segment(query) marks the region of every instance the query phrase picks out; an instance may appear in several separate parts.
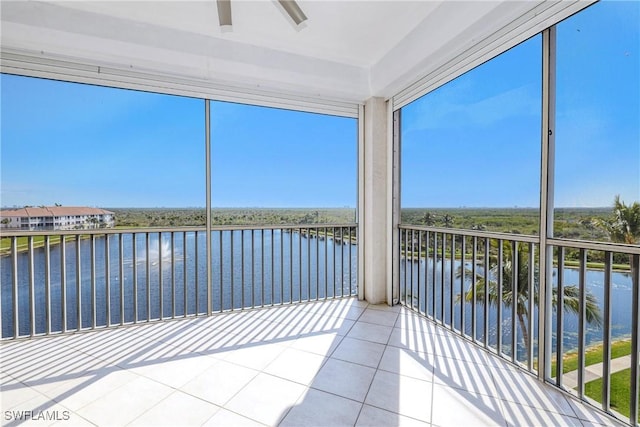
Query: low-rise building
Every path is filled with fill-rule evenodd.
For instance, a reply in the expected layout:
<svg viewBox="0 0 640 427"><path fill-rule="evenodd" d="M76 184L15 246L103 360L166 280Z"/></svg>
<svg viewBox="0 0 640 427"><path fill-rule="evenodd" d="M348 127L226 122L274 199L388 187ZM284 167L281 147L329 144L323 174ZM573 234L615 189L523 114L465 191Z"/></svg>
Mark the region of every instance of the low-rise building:
<svg viewBox="0 0 640 427"><path fill-rule="evenodd" d="M110 228L115 225L115 213L104 209L88 207L70 207L55 206L51 207L28 207L17 209L10 209L0 210L0 228L7 229L36 230L62 230L85 229Z"/></svg>

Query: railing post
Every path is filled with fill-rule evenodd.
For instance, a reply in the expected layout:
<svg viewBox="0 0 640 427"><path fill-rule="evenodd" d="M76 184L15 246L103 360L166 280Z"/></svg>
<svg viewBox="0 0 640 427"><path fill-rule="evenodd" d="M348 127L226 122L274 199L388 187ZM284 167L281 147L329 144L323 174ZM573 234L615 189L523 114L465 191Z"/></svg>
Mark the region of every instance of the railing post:
<svg viewBox="0 0 640 427"><path fill-rule="evenodd" d="M603 318L603 363L602 402L602 408L605 412L610 410L610 392L611 356L611 314L612 274L613 254L609 251L605 251L605 258L604 285L603 297L604 295L603 307L604 311Z"/></svg>
<svg viewBox="0 0 640 427"><path fill-rule="evenodd" d="M120 285L119 289L120 309L119 308L120 316L120 325L125 325L125 290L124 255L124 234L120 234L118 242L119 246L119 255L118 259L119 267L119 279ZM78 260L78 269L80 265ZM80 292L80 288L78 288L78 293ZM78 277L80 277L80 273L78 273ZM80 243L78 239L78 246ZM80 322L80 316L79 319Z"/></svg>
<svg viewBox="0 0 640 427"><path fill-rule="evenodd" d="M163 257L162 230L158 234L158 277L159 299L159 320L163 320L164 316L164 296L163 265L162 261Z"/></svg>
<svg viewBox="0 0 640 427"><path fill-rule="evenodd" d="M580 249L579 278L579 306L578 329L578 379L577 392L580 399L584 398L586 376L585 371L586 359L585 361L586 333L586 296L587 292L586 288L587 284L586 276L587 266L587 249ZM563 295L558 295L557 298L563 298Z"/></svg>
<svg viewBox="0 0 640 427"><path fill-rule="evenodd" d="M497 262L497 294L499 301L497 305L497 322L496 326L497 342L497 351L499 356L502 356L503 348L503 338L502 323L503 315L502 306L504 302L503 299L503 259L504 255L503 246L503 240L500 239L496 242L498 243ZM485 280L485 309L488 304L488 300L487 295L489 294L490 282L487 277ZM517 299L518 295L517 290L512 287L512 306L517 307ZM485 318L485 333L488 333L488 327L489 321ZM512 276L517 276L517 271L512 264ZM490 266L488 263L485 267L485 275ZM487 314L485 310L485 317Z"/></svg>
<svg viewBox="0 0 640 427"><path fill-rule="evenodd" d="M462 234L461 239L461 250L460 273L460 331L462 336L466 336L466 323L465 312L466 304L465 281L465 265L466 243L466 236ZM427 249L427 256L428 254L428 247Z"/></svg>
<svg viewBox="0 0 640 427"><path fill-rule="evenodd" d="M34 257L34 245L33 236L28 236L28 251L29 263L28 267L29 291L29 302L30 324L30 332L29 334L32 338L36 333L36 322L35 318L36 314L35 299L35 280Z"/></svg>
<svg viewBox="0 0 640 427"><path fill-rule="evenodd" d="M12 267L12 307L14 320L13 325L13 337L14 339L19 337L19 312L18 289L19 278L18 277L18 237L12 237L11 246L12 246L11 253L12 261L11 259Z"/></svg>
<svg viewBox="0 0 640 427"><path fill-rule="evenodd" d="M60 289L62 313L61 314L62 319L61 332L67 332L67 309L66 286L66 246L65 235L60 235ZM107 319L109 315L109 296L108 292L109 280L108 249L105 251L107 255L106 270L105 274L107 283ZM108 239L106 241L108 244Z"/></svg>
<svg viewBox="0 0 640 427"><path fill-rule="evenodd" d="M513 296L511 318L511 349L512 363L516 364L518 360L517 347L517 340L518 336L517 329L517 321L520 290L519 271L520 271L519 260L519 246L517 241L513 241L512 244L512 294Z"/></svg>
<svg viewBox="0 0 640 427"><path fill-rule="evenodd" d="M137 267L137 234L132 232L132 273L133 301L133 323L138 323L138 285L137 276L138 272ZM94 279L92 275L92 284ZM93 234L92 236L92 242L93 240Z"/></svg>
<svg viewBox="0 0 640 427"><path fill-rule="evenodd" d="M556 312L558 313L556 319L556 386L561 388L563 383L563 359L564 347L563 343L564 317L564 298L558 298L557 301ZM565 249L563 246L559 246L557 250L558 265L557 284L557 295L564 295L564 270Z"/></svg>
<svg viewBox="0 0 640 427"><path fill-rule="evenodd" d="M632 279L632 320L631 318L632 330L631 366L630 385L630 415L629 422L633 425L637 425L638 412L639 376L640 372L639 365L640 339L640 328L639 324L640 320L640 256L639 254L630 255L630 263Z"/></svg>
<svg viewBox="0 0 640 427"><path fill-rule="evenodd" d="M75 262L76 274L76 321L77 323L76 328L79 332L82 328L82 298L81 300L82 292L82 276L81 271L82 267L81 258L81 235L77 234L75 240L75 254L76 258Z"/></svg>
<svg viewBox="0 0 640 427"><path fill-rule="evenodd" d="M535 289L534 285L535 275L535 253L534 255L535 247L534 243L529 243L528 278L528 293L529 297L528 304L528 313L531 313L528 317L528 328L527 326L528 334L527 363L528 369L531 373L533 370L533 360L534 356L533 347L533 342L534 319L533 315L534 311L534 300L535 302L534 293Z"/></svg>
<svg viewBox="0 0 640 427"><path fill-rule="evenodd" d="M48 335L51 333L51 263L50 240L50 236L46 235L44 239L44 269L45 303L46 317L45 334ZM95 310L95 302L94 304L94 312Z"/></svg>
<svg viewBox="0 0 640 427"><path fill-rule="evenodd" d="M151 280L150 278L151 274L150 269L151 265L149 253L150 253L150 233L146 231L145 236L145 245L146 279L146 302L147 322L151 321L151 292L150 288L151 284ZM109 236L106 236L107 241Z"/></svg>
<svg viewBox="0 0 640 427"><path fill-rule="evenodd" d="M483 340L485 349L489 347L489 307L490 301L489 297L490 277L490 251L491 243L489 238L484 238L484 281L483 312ZM502 297L500 292L498 296L500 302L499 307L502 305ZM501 355L501 348L498 349L498 354ZM498 322L500 322L502 318L498 317ZM498 332L501 336L501 327Z"/></svg>
<svg viewBox="0 0 640 427"><path fill-rule="evenodd" d="M210 100L206 99L205 102L205 151L206 185L205 183L206 199L206 251L207 291L207 316L212 315L212 266L211 217L211 154L210 111Z"/></svg>

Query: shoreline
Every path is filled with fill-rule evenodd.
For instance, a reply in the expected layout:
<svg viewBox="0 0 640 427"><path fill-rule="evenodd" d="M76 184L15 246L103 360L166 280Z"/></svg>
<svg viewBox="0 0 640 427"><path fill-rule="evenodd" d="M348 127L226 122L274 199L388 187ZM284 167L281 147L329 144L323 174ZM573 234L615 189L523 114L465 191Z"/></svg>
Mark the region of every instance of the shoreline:
<svg viewBox="0 0 640 427"><path fill-rule="evenodd" d="M337 244L346 245L350 244L355 245L357 244L357 237L353 235L349 236L346 232L343 236L336 236L332 233L326 232L326 239L335 241ZM307 228L302 227L301 229L283 230L286 232L298 233L305 237L313 238L317 238L324 242L325 237L324 233L315 232ZM18 237L19 241L17 251L18 254L25 253L29 251L27 240L26 242L27 237ZM45 246L44 240L44 236L38 235L34 237L33 248L38 249ZM6 246L3 244L0 248L0 257L11 256L11 245ZM50 236L50 246L59 246L62 235ZM89 238L89 235L79 235L82 240ZM4 244L5 239L10 239L10 237L0 237L0 239ZM103 236L107 234L93 234L97 236ZM141 229L141 233L145 231L145 229ZM72 235L73 239L75 241L75 235ZM19 243L21 239L24 243ZM83 230L77 230L80 232ZM67 240L68 242L72 240Z"/></svg>
<svg viewBox="0 0 640 427"><path fill-rule="evenodd" d="M612 271L618 273L624 273L631 274L631 269L630 265L622 264L612 264ZM588 262L586 270L597 271L604 271L604 263L592 262ZM565 260L564 269L580 270L579 261L569 260ZM411 262L418 262L419 259L426 258L423 256L409 255ZM476 260L476 265L482 267L484 259ZM402 260L406 260L407 257L402 250L401 256ZM461 257L456 254L455 260L460 262ZM554 260L554 267L557 268L557 262ZM465 261L472 261L468 258L465 258ZM429 256L428 258L433 258L433 256Z"/></svg>

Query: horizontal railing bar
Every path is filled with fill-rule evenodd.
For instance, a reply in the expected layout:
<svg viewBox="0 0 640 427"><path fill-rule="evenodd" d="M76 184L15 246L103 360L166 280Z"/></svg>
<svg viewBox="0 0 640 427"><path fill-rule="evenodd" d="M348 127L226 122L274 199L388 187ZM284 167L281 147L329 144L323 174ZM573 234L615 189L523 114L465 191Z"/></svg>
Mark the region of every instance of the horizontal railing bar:
<svg viewBox="0 0 640 427"><path fill-rule="evenodd" d="M147 233L170 232L205 232L206 228L202 225L197 227L158 227L136 228L125 228L94 229L74 230L15 230L3 229L0 233L0 238L35 236L42 236L47 235L51 236L62 235L93 235ZM210 227L212 231L260 230L276 230L280 229L285 230L315 229L330 228L344 228L355 227L358 225L354 223L334 224L329 222L328 224L264 225L234 225L214 226Z"/></svg>
<svg viewBox="0 0 640 427"><path fill-rule="evenodd" d="M591 242L578 240L556 239L547 239L548 245L552 246L579 249L602 251L608 251L620 253L640 255L640 246L608 242Z"/></svg>
<svg viewBox="0 0 640 427"><path fill-rule="evenodd" d="M522 242L533 243L539 243L539 237L535 236L507 233L469 230L404 224L398 225L399 229L415 230L426 231L457 235L495 239L499 239ZM628 254L640 254L640 246L613 242L601 242L553 238L548 238L547 242L549 246L602 251L609 251Z"/></svg>
<svg viewBox="0 0 640 427"><path fill-rule="evenodd" d="M471 230L448 228L426 226L410 225L402 224L397 226L401 229L417 230L448 234L485 238L509 240L516 240L522 242L539 243L539 237L537 236L525 235L499 232L492 232Z"/></svg>

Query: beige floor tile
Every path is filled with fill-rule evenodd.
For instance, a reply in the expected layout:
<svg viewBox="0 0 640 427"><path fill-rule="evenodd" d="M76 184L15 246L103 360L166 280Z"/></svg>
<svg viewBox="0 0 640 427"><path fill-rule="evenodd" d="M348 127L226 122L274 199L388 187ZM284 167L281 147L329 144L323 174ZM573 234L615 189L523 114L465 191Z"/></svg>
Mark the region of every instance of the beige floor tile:
<svg viewBox="0 0 640 427"><path fill-rule="evenodd" d="M435 356L434 361L433 381L438 384L441 384L460 389L491 396L499 396L492 374L494 368L484 365L466 362L458 359L452 359L447 357Z"/></svg>
<svg viewBox="0 0 640 427"><path fill-rule="evenodd" d="M239 345L232 349L228 349L222 356L223 360L253 369L262 370L268 365L281 353L287 348L277 344L263 344L255 343L250 345Z"/></svg>
<svg viewBox="0 0 640 427"><path fill-rule="evenodd" d="M74 348L69 347L60 346L48 346L44 348L32 348L37 353L14 354L22 363L11 363L3 364L3 370L17 380L29 385L34 385L68 378L89 372L98 369L107 365L107 363L94 357L81 352ZM40 351L50 351L50 353L41 354ZM51 341L54 339L49 339L46 341Z"/></svg>
<svg viewBox="0 0 640 427"><path fill-rule="evenodd" d="M385 345L377 343L345 337L340 344L331 355L332 358L376 368L380 362L385 349Z"/></svg>
<svg viewBox="0 0 640 427"><path fill-rule="evenodd" d="M370 307L362 313L362 315L358 319L359 322L365 322L385 326L389 326L393 327L395 325L398 318L398 311L391 311L375 309Z"/></svg>
<svg viewBox="0 0 640 427"><path fill-rule="evenodd" d="M359 402L363 402L375 374L375 369L368 367L352 363L330 358L325 364L311 384L312 388L335 394L346 398L355 400Z"/></svg>
<svg viewBox="0 0 640 427"><path fill-rule="evenodd" d="M323 333L335 333L343 336L348 334L356 322L348 319L337 317L331 317L312 314L308 313L304 320L300 325L300 336Z"/></svg>
<svg viewBox="0 0 640 427"><path fill-rule="evenodd" d="M429 423L424 422L395 413L391 412L365 404L363 407L356 424L356 427L378 427L387 426L410 427L430 427Z"/></svg>
<svg viewBox="0 0 640 427"><path fill-rule="evenodd" d="M361 403L318 390L311 389L304 394L283 420L280 425L281 427L290 426L330 426L334 427L345 426L354 426L362 405Z"/></svg>
<svg viewBox="0 0 640 427"><path fill-rule="evenodd" d="M418 352L434 354L433 345L433 334L429 333L416 332L409 329L401 329L397 327L393 329L387 345Z"/></svg>
<svg viewBox="0 0 640 427"><path fill-rule="evenodd" d="M353 320L357 320L364 311L368 305L366 302L353 299L342 299L328 302L315 303L305 310L318 314L326 316L335 317Z"/></svg>
<svg viewBox="0 0 640 427"><path fill-rule="evenodd" d="M128 425L133 426L199 426L203 424L213 416L220 408L215 405L179 391L175 391L166 398L148 410Z"/></svg>
<svg viewBox="0 0 640 427"><path fill-rule="evenodd" d="M343 336L336 333L321 333L321 334L302 336L298 337L294 342L292 342L290 347L327 357L331 355L344 338Z"/></svg>
<svg viewBox="0 0 640 427"><path fill-rule="evenodd" d="M389 304L381 303L383 304L370 304L366 307L369 309L384 311L391 312L400 313L403 309L403 307L399 305L391 306L387 305Z"/></svg>
<svg viewBox="0 0 640 427"><path fill-rule="evenodd" d="M9 387L3 387L2 392L2 398L0 402L2 406L2 409L10 409L43 395L37 391L29 387L22 384L14 384Z"/></svg>
<svg viewBox="0 0 640 427"><path fill-rule="evenodd" d="M159 346L159 343L140 338L135 332L135 328L123 328L117 329L107 330L83 334L81 338L70 342L70 346L83 353L86 353L112 365L122 364L126 367L126 363L146 355L154 355L153 350ZM127 333L131 329L135 333Z"/></svg>
<svg viewBox="0 0 640 427"><path fill-rule="evenodd" d="M262 318L254 317L236 316L233 322L228 322L222 330L229 333L243 336L252 337L261 332L272 330L277 325L276 322L269 321Z"/></svg>
<svg viewBox="0 0 640 427"><path fill-rule="evenodd" d="M230 411L223 408L218 411L208 420L203 425L203 427L263 427L265 424L260 423Z"/></svg>
<svg viewBox="0 0 640 427"><path fill-rule="evenodd" d="M192 356L188 357L173 359L160 363L150 362L152 363L144 363L129 370L129 371L169 386L173 388L179 388L196 377L201 373L218 362L215 359L197 354L193 354Z"/></svg>
<svg viewBox="0 0 640 427"><path fill-rule="evenodd" d="M391 346L387 346L383 356L380 362L379 369L427 381L432 381L435 361L435 356L431 354L412 351Z"/></svg>
<svg viewBox="0 0 640 427"><path fill-rule="evenodd" d="M225 406L225 408L253 420L269 425L276 425L286 416L288 412L296 403L299 397L305 392L306 388L302 385L266 374L262 373L257 376L229 401Z"/></svg>
<svg viewBox="0 0 640 427"><path fill-rule="evenodd" d="M143 377L139 377L108 393L78 410L78 414L89 421L98 425L125 425L132 421L157 404L174 391L172 388Z"/></svg>
<svg viewBox="0 0 640 427"><path fill-rule="evenodd" d="M392 331L394 327L361 322L357 322L351 329L347 335L348 338L360 339L382 344L387 344Z"/></svg>
<svg viewBox="0 0 640 427"><path fill-rule="evenodd" d="M447 331L445 335L437 334L433 334L433 353L437 355L473 363L487 365L488 354L483 349L467 340Z"/></svg>
<svg viewBox="0 0 640 427"><path fill-rule="evenodd" d="M534 425L537 426L573 426L577 427L582 426L582 422L577 418L572 417L553 412L537 409L516 403L507 401L501 401L504 416L508 426L519 426L526 427Z"/></svg>
<svg viewBox="0 0 640 427"><path fill-rule="evenodd" d="M430 424L431 416L432 383L379 370L376 374L374 378L364 403L378 408L410 417Z"/></svg>
<svg viewBox="0 0 640 427"><path fill-rule="evenodd" d="M626 423L614 418L614 417L594 410L589 404L581 402L569 396L566 396L567 401L571 406L577 418L580 419L583 425L610 426L616 426L621 427L627 425ZM620 415L620 418L628 418Z"/></svg>
<svg viewBox="0 0 640 427"><path fill-rule="evenodd" d="M505 426L502 410L499 399L485 395L470 392L445 386L438 384L434 384L432 404L432 424L439 426L464 426L471 425L494 426Z"/></svg>
<svg viewBox="0 0 640 427"><path fill-rule="evenodd" d="M310 383L317 374L327 358L322 356L296 349L288 348L278 355L264 370L264 372L278 377L306 385Z"/></svg>
<svg viewBox="0 0 640 427"><path fill-rule="evenodd" d="M277 308L272 310L279 312L276 317L270 316L269 320L274 323L281 325L287 325L290 327L286 329L291 336L295 336L301 333L304 328L308 326L316 323L326 317L326 316L319 315L312 312L306 311L297 306L286 306L288 307ZM267 309L264 313L270 313L272 309Z"/></svg>
<svg viewBox="0 0 640 427"><path fill-rule="evenodd" d="M260 372L255 370L237 365L224 361L220 361L208 369L202 372L188 383L181 387L181 390L192 395L220 406L225 404L251 381Z"/></svg>
<svg viewBox="0 0 640 427"><path fill-rule="evenodd" d="M51 398L75 411L96 400L116 389L141 377L131 372L118 368L107 368L98 372L93 376L79 378L77 381L72 381L62 382L59 387L52 389L46 393Z"/></svg>
<svg viewBox="0 0 640 427"><path fill-rule="evenodd" d="M418 332L418 333L429 334L435 333L438 328L434 323L425 317L410 310L405 309L400 311L395 326L397 328Z"/></svg>
<svg viewBox="0 0 640 427"><path fill-rule="evenodd" d="M571 402L572 399L565 396L562 392L542 383L532 376L524 372L496 369L492 371L499 397L504 400L535 408L541 410L553 412L573 417L577 416Z"/></svg>

